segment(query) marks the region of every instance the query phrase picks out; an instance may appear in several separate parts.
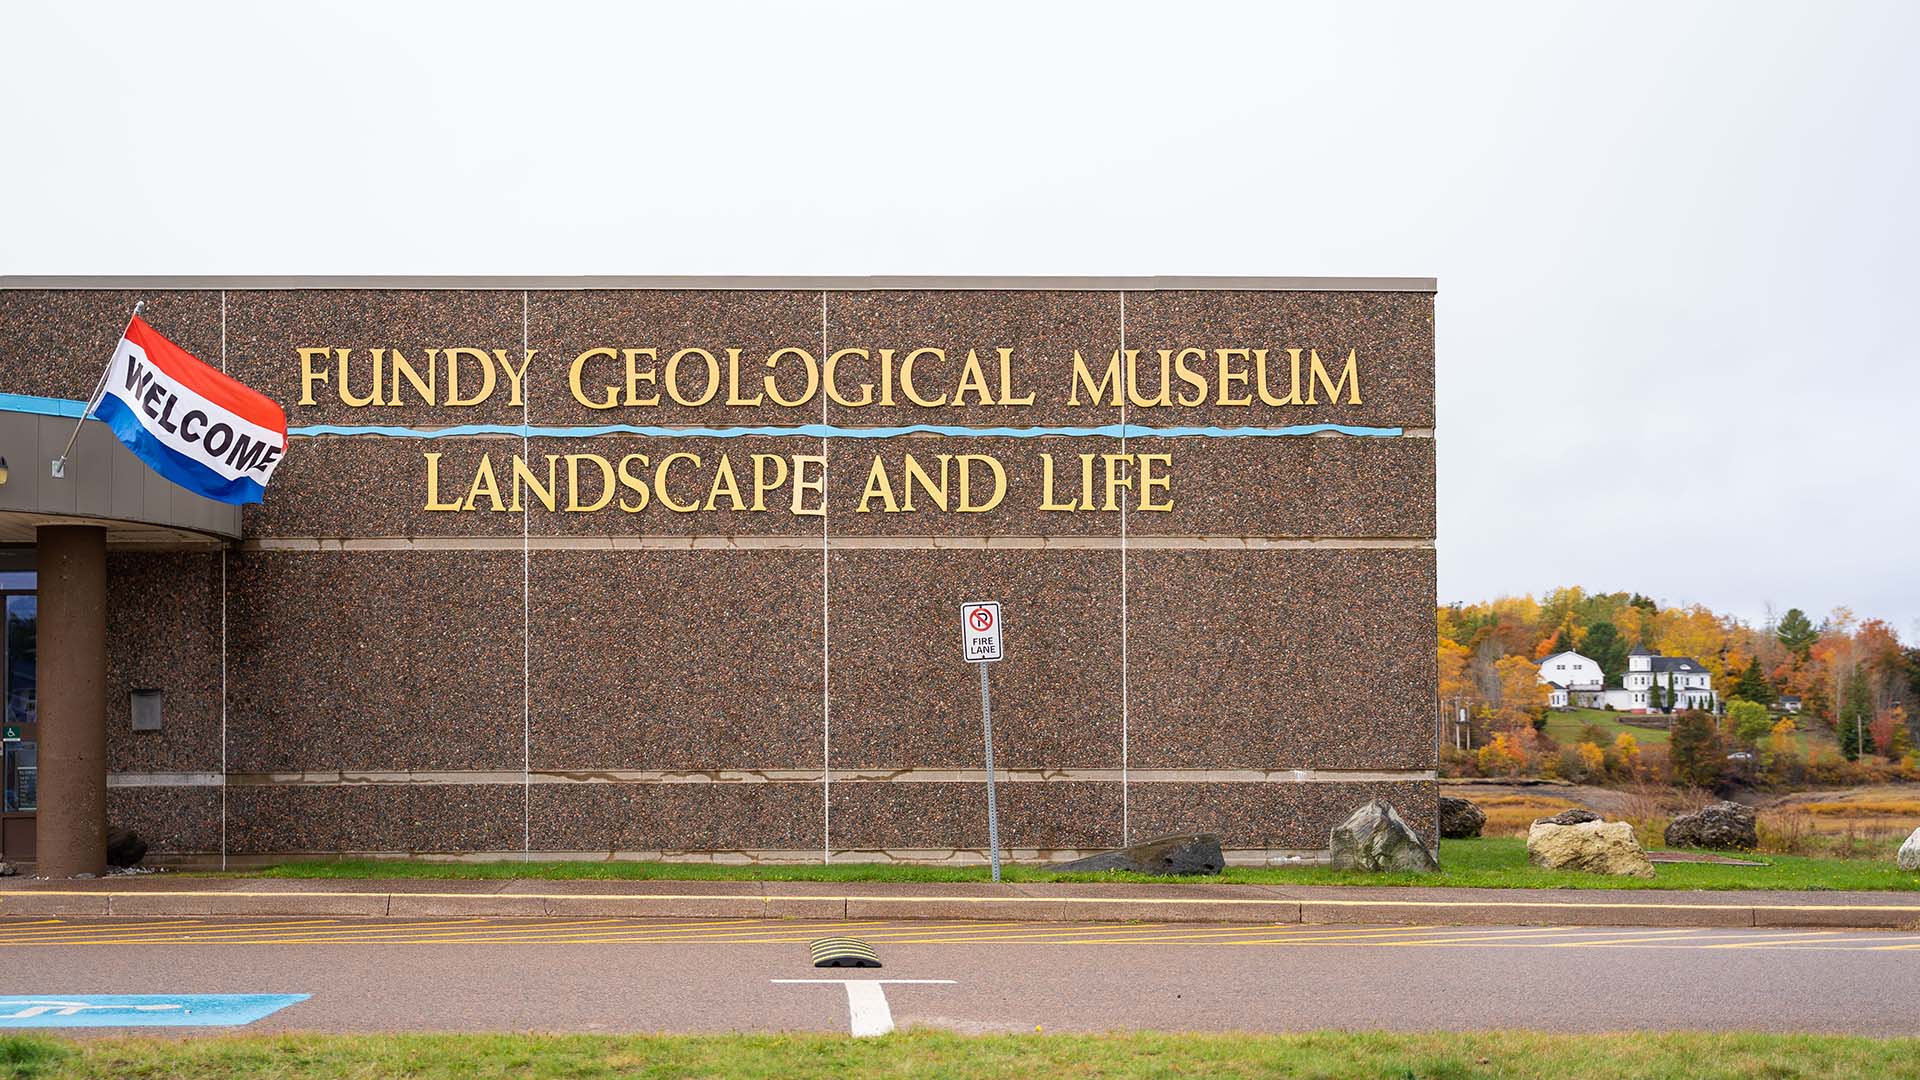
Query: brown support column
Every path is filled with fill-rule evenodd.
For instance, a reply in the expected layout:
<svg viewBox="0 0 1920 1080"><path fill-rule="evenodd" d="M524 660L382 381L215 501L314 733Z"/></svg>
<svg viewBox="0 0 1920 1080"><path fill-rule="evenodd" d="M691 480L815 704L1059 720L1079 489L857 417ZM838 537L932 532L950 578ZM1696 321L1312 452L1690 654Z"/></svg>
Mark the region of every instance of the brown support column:
<svg viewBox="0 0 1920 1080"><path fill-rule="evenodd" d="M57 525L37 528L39 788L37 823L37 874L52 877L104 874L106 867L106 707L105 528L96 526Z"/></svg>

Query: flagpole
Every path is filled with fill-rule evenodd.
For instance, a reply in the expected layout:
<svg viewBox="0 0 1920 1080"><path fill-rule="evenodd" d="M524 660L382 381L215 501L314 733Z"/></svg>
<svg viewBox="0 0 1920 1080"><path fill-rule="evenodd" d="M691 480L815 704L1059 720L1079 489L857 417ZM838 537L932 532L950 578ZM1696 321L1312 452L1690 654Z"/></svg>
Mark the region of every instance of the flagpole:
<svg viewBox="0 0 1920 1080"><path fill-rule="evenodd" d="M112 357L109 363L103 370L79 418L62 454L51 462L51 476L55 478L63 478L65 465L85 420L98 400L112 368ZM144 305L144 300L137 300L120 340L124 340L132 322L139 317ZM117 354L117 340L115 348Z"/></svg>

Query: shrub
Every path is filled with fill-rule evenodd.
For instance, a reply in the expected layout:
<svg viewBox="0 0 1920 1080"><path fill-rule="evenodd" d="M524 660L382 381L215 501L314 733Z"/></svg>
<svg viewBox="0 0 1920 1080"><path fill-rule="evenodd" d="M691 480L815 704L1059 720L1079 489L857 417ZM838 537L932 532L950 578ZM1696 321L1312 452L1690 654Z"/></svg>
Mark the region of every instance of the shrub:
<svg viewBox="0 0 1920 1080"><path fill-rule="evenodd" d="M1736 699L1728 704L1727 715L1728 725L1737 737L1748 744L1757 745L1769 734L1773 726L1768 712L1765 706L1755 702Z"/></svg>

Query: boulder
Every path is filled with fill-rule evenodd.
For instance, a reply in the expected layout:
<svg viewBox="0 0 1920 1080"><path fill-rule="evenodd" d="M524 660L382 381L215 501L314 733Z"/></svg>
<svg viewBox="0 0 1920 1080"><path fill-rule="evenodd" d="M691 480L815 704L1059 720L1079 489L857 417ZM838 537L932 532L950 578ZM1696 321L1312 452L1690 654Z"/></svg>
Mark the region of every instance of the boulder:
<svg viewBox="0 0 1920 1080"><path fill-rule="evenodd" d="M1219 874L1225 865L1219 837L1210 833L1161 837L1125 848L1101 853L1065 863L1050 865L1048 870L1073 872L1119 870L1150 875L1186 875Z"/></svg>
<svg viewBox="0 0 1920 1080"><path fill-rule="evenodd" d="M1897 858L1899 867L1905 870L1920 872L1920 828L1917 828L1911 836L1903 843L1898 852Z"/></svg>
<svg viewBox="0 0 1920 1080"><path fill-rule="evenodd" d="M1728 850L1751 850L1757 847L1756 814L1751 808L1729 801L1721 801L1695 812L1679 815L1669 824L1663 836L1667 846Z"/></svg>
<svg viewBox="0 0 1920 1080"><path fill-rule="evenodd" d="M1439 867L1433 855L1391 806L1383 800L1373 800L1357 810L1346 821L1330 830L1331 865L1335 868L1374 871L1438 871Z"/></svg>
<svg viewBox="0 0 1920 1080"><path fill-rule="evenodd" d="M1599 814L1583 808L1570 808L1550 817L1536 819L1533 824L1573 825L1602 820Z"/></svg>
<svg viewBox="0 0 1920 1080"><path fill-rule="evenodd" d="M1462 839L1480 836L1486 819L1485 812L1467 799L1441 795L1439 802L1440 836L1447 839Z"/></svg>
<svg viewBox="0 0 1920 1080"><path fill-rule="evenodd" d="M148 851L148 844L135 833L121 827L112 827L108 830L106 844L106 856L108 865L112 867L129 867L137 865Z"/></svg>
<svg viewBox="0 0 1920 1080"><path fill-rule="evenodd" d="M1527 840L1528 860L1531 865L1550 870L1570 870L1600 874L1654 878L1655 870L1635 837L1632 826L1625 822L1588 821L1569 825L1541 821L1531 825Z"/></svg>

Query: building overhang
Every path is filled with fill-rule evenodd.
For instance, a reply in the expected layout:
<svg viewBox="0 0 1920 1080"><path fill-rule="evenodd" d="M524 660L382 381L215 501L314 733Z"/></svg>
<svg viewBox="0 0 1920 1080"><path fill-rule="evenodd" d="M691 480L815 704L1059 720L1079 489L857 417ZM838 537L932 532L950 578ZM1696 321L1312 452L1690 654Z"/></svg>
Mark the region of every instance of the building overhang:
<svg viewBox="0 0 1920 1080"><path fill-rule="evenodd" d="M151 549L213 548L240 538L241 508L197 495L161 477L121 444L106 425L96 420L83 421L61 477L51 475L51 462L62 453L84 408L83 402L0 393L0 459L6 462L6 474L0 482L0 544L32 543L41 525L96 525L106 528L109 547Z"/></svg>

